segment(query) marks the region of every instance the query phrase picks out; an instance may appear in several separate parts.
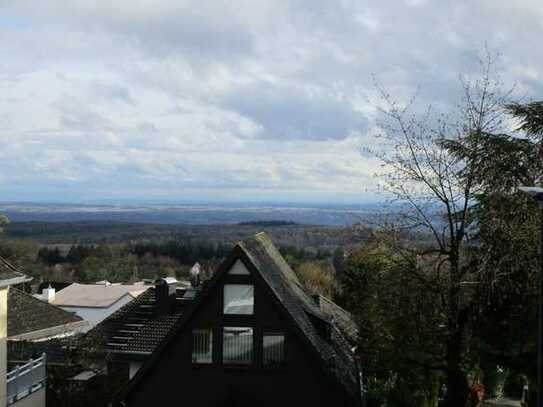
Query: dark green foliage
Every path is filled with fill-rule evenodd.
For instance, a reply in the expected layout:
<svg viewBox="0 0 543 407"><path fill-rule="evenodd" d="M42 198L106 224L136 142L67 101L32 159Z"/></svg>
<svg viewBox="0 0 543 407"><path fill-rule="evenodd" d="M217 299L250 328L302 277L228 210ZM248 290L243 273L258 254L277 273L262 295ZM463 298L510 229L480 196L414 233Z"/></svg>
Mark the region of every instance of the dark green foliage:
<svg viewBox="0 0 543 407"><path fill-rule="evenodd" d="M95 254L97 251L96 246L73 245L70 249L68 253L65 258L66 262L73 264L80 264L88 257Z"/></svg>
<svg viewBox="0 0 543 407"><path fill-rule="evenodd" d="M38 259L45 264L50 266L62 263L66 261L65 257L61 255L59 248L50 248L44 247L39 250L38 255Z"/></svg>
<svg viewBox="0 0 543 407"><path fill-rule="evenodd" d="M450 152L460 159L465 160L471 164L460 171L458 175L466 182L469 180L475 187L475 193L479 192L493 195L498 194L509 193L520 185L533 185L535 180L542 175L543 163L540 159L541 153L538 145L527 139L504 134L493 134L486 132L475 132L463 138L457 139L441 140L442 145Z"/></svg>
<svg viewBox="0 0 543 407"><path fill-rule="evenodd" d="M48 368L47 406L58 407L70 407L74 406L83 407L106 407L110 405L113 395L117 392L121 390L126 383L122 380L115 377L111 377L104 375L98 375L85 382L77 382L70 379L81 371L81 367L77 366L73 367L53 367Z"/></svg>
<svg viewBox="0 0 543 407"><path fill-rule="evenodd" d="M524 132L529 136L536 139L541 139L543 132L543 101L538 101L526 104L516 103L511 103L506 106L510 113L518 119L521 123L519 129Z"/></svg>
<svg viewBox="0 0 543 407"><path fill-rule="evenodd" d="M447 147L461 159L471 160L476 164L472 179L476 192L469 215L477 222L476 236L478 243L472 250L475 268L489 277L476 291L480 298L479 311L474 320L474 326L477 339L472 346L473 358L487 369L492 377L496 365L500 365L509 372L506 391L515 396L519 391L518 379L521 374L533 382L536 376L537 344L537 314L538 294L540 214L534 201L517 191L520 186L540 185L543 175L543 145L541 135L543 128L543 102L527 104L510 104L506 107L521 122L520 129L528 136L481 133L474 134L462 145L458 143L448 143ZM465 179L468 174L461 174Z"/></svg>
<svg viewBox="0 0 543 407"><path fill-rule="evenodd" d="M332 255L329 250L323 249L317 249L316 251L308 250L302 247L298 247L290 245L280 245L279 250L281 252L282 256L286 258L291 267L296 268L301 262L312 261L318 261L330 259Z"/></svg>
<svg viewBox="0 0 543 407"><path fill-rule="evenodd" d="M111 257L111 252L107 245L72 245L66 255L63 255L58 247L48 247L46 246L41 248L38 253L38 260L47 265L52 266L57 264L68 263L72 265L81 265L87 258L92 256L97 257L103 257L101 256Z"/></svg>
<svg viewBox="0 0 543 407"><path fill-rule="evenodd" d="M177 260L180 264L191 265L198 261L202 262L206 260L221 259L225 258L232 249L232 245L220 243L215 245L209 242L182 241L170 240L165 242L149 242L137 243L129 247L129 252L136 255L140 258L148 254L155 257L160 256L165 256Z"/></svg>
<svg viewBox="0 0 543 407"><path fill-rule="evenodd" d="M146 278L151 279L161 276L187 277L189 269L196 261L200 262L205 278L209 277L236 242L261 231L263 226L243 225L162 225L109 222L33 223L11 223L0 241L0 250L14 246L14 236L19 238L17 245L26 248L12 257L12 261L40 280L90 282L106 279L110 281L127 282ZM288 225L270 227L270 234L294 269L305 262L328 262L332 252L345 242L347 234L350 245L366 240L371 230L358 226L351 228L327 227L300 225Z"/></svg>
<svg viewBox="0 0 543 407"><path fill-rule="evenodd" d="M435 304L440 301L436 296L436 292L429 287L421 286L421 281L405 271L405 267L412 267L381 242L376 241L351 253L346 262L342 280L343 293L342 301L354 314L359 327L359 353L364 371L368 378L369 406L403 406L407 407L436 406L443 368L440 364L443 350L441 337L443 333L440 327L440 317Z"/></svg>

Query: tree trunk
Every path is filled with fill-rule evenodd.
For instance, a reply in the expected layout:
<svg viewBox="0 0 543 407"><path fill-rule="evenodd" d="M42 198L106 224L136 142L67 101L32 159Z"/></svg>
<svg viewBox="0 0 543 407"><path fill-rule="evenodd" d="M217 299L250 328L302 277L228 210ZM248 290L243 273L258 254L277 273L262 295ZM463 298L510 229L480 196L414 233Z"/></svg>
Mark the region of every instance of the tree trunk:
<svg viewBox="0 0 543 407"><path fill-rule="evenodd" d="M466 407L467 405L469 394L469 388L467 380L466 375L463 371L457 369L455 370L450 370L447 375L447 392L445 402L445 407Z"/></svg>
<svg viewBox="0 0 543 407"><path fill-rule="evenodd" d="M454 333L449 337L447 349L447 395L445 401L445 407L467 407L470 394L469 391L469 385L467 379L466 374L461 367L463 340L462 329L457 325L457 321L454 321Z"/></svg>

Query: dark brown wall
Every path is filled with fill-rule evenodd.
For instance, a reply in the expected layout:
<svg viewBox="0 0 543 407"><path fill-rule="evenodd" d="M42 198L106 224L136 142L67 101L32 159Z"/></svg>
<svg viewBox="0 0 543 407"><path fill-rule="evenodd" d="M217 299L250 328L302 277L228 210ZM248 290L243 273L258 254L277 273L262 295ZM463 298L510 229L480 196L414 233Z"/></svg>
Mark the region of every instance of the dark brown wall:
<svg viewBox="0 0 543 407"><path fill-rule="evenodd" d="M128 406L139 407L175 405L206 407L217 406L256 406L260 407L303 406L348 406L353 405L346 400L343 392L324 374L321 366L314 355L310 354L305 344L264 288L255 284L255 302L254 317L222 316L222 284L218 284L215 289L197 311L175 340L165 348L159 359L131 393L127 401ZM224 326L240 326L249 325L254 326L255 366L239 367L225 366L221 364L221 356L222 328ZM265 368L258 366L262 352L262 332L265 329L285 331L286 341L285 345L286 363L284 368ZM192 365L191 358L192 328L205 328L212 327L214 331L214 363L210 365ZM248 277L235 277L241 279Z"/></svg>

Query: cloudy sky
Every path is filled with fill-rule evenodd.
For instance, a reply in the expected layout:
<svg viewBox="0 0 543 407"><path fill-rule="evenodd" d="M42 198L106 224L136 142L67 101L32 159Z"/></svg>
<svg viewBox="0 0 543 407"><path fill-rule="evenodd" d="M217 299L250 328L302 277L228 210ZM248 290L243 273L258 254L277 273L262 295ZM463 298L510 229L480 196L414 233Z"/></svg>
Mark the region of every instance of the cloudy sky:
<svg viewBox="0 0 543 407"><path fill-rule="evenodd" d="M0 0L0 201L122 201L137 200L166 201L281 201L362 202L372 199L378 162L360 152L361 147L375 144L375 111L368 102L374 95L372 76L401 99L420 89L419 101L445 107L459 96L458 75L476 72L476 57L485 46L501 52L502 77L530 98L543 98L540 73L543 60L543 3L539 0L378 0L372 1L356 0L228 0L81 0Z"/></svg>

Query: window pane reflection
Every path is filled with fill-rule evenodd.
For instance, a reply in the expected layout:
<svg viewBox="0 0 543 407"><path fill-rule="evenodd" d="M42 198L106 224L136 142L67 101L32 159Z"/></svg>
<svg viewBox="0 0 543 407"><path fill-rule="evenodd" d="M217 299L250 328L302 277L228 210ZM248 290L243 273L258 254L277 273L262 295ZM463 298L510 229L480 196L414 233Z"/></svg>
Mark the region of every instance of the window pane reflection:
<svg viewBox="0 0 543 407"><path fill-rule="evenodd" d="M192 333L193 342L192 351L192 363L212 363L212 329L194 329Z"/></svg>
<svg viewBox="0 0 543 407"><path fill-rule="evenodd" d="M284 344L285 342L284 334L280 333L264 333L263 340L263 366L279 366L284 364L285 358Z"/></svg>
<svg viewBox="0 0 543 407"><path fill-rule="evenodd" d="M253 359L253 329L246 327L225 327L223 333L223 362L226 364L251 364Z"/></svg>
<svg viewBox="0 0 543 407"><path fill-rule="evenodd" d="M226 284L224 287L224 314L232 314L249 315L253 314L254 306L254 288L252 285L232 284Z"/></svg>

